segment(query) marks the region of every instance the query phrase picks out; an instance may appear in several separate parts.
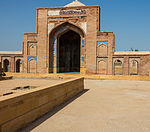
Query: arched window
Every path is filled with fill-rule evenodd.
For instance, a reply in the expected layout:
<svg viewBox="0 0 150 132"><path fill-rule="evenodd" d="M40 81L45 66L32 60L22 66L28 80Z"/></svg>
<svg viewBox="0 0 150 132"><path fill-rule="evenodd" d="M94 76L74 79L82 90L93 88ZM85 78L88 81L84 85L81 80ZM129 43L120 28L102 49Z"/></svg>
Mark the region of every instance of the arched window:
<svg viewBox="0 0 150 132"><path fill-rule="evenodd" d="M114 64L114 74L117 75L122 75L123 74L122 65L122 61L120 61L119 59L115 61Z"/></svg>

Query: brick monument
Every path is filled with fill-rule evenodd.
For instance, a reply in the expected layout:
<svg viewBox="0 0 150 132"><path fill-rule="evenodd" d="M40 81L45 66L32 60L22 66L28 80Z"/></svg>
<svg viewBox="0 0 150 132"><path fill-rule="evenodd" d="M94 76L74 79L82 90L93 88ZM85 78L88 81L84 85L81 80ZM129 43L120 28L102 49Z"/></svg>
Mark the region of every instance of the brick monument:
<svg viewBox="0 0 150 132"><path fill-rule="evenodd" d="M115 36L112 32L100 31L100 6L87 6L82 3L78 1L73 1L72 3L68 4L63 7L57 7L39 8L37 9L36 24L36 33L25 33L24 35L23 48L22 52L0 52L0 59L4 68L5 72L13 72L36 73L56 73L85 74L113 75L148 75L150 67L150 51L125 51L127 52L119 51L115 51Z"/></svg>

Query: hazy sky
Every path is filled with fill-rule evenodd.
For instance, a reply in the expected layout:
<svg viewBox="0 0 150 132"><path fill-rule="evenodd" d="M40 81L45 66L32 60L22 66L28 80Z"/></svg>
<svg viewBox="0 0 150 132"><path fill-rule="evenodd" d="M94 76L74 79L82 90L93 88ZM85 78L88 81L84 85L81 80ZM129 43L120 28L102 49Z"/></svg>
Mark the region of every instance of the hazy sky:
<svg viewBox="0 0 150 132"><path fill-rule="evenodd" d="M101 9L101 31L113 31L116 37L116 50L130 50L130 48L136 48L140 50L150 50L150 0L79 0L83 3L87 5L100 5ZM36 8L43 7L52 7L63 6L73 1L71 0L0 0L0 51L10 51L21 50L22 47L23 35L26 32L36 32Z"/></svg>

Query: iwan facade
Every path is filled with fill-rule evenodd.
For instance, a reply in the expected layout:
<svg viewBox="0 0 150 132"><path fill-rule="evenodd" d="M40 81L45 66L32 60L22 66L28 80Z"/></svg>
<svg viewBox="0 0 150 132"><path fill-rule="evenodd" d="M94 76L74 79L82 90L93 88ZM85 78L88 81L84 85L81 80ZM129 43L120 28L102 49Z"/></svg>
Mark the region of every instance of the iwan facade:
<svg viewBox="0 0 150 132"><path fill-rule="evenodd" d="M0 52L0 59L2 63L3 67L5 71L13 72L36 73L72 73L87 74L120 75L148 75L150 67L150 52L115 52L115 37L113 32L100 32L100 6L87 6L78 1L73 1L73 2L63 7L37 8L37 14L36 33L25 33L24 35L23 48L22 52ZM20 66L20 62L22 63Z"/></svg>

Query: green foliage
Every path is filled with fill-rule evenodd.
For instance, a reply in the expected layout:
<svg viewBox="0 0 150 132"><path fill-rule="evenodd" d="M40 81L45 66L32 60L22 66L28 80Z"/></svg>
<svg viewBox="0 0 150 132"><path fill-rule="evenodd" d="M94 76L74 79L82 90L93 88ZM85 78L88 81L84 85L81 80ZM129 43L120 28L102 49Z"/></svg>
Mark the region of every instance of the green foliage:
<svg viewBox="0 0 150 132"><path fill-rule="evenodd" d="M135 51L140 51L137 49L135 49Z"/></svg>
<svg viewBox="0 0 150 132"><path fill-rule="evenodd" d="M130 51L134 51L132 47L130 50Z"/></svg>
<svg viewBox="0 0 150 132"><path fill-rule="evenodd" d="M138 49L134 49L132 48L128 51L140 51Z"/></svg>

